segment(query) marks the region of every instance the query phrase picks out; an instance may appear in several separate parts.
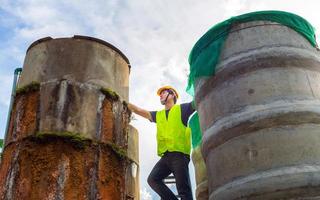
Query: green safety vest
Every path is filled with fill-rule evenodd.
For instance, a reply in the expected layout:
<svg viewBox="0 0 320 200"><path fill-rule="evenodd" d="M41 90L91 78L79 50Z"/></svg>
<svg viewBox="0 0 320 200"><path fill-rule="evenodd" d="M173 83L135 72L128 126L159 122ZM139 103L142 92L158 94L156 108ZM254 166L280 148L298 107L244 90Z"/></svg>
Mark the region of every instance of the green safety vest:
<svg viewBox="0 0 320 200"><path fill-rule="evenodd" d="M167 120L166 116L165 109L157 112L156 114L157 134L157 152L160 157L167 151L172 152L181 152L189 155L191 147L190 136L191 132L190 128L185 126L182 121L181 116L181 105L175 105L170 109Z"/></svg>

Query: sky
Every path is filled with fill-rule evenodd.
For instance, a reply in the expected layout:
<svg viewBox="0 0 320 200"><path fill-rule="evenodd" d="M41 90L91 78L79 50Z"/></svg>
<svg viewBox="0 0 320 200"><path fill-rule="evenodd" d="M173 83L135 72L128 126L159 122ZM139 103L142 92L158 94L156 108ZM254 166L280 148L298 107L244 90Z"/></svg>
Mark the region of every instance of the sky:
<svg viewBox="0 0 320 200"><path fill-rule="evenodd" d="M185 91L189 71L188 56L195 42L212 26L233 16L259 10L281 10L295 13L306 19L318 30L320 29L320 1L316 0L197 0L93 0L89 1L79 0L0 0L0 134L0 138L3 138L7 119L14 69L23 66L24 56L29 45L35 40L49 36L54 38L65 37L71 37L75 35L84 35L102 39L112 44L121 50L129 59L131 65L129 97L131 102L147 110L157 110L162 109L156 90L163 85L173 85L179 92L181 97L177 103L187 102L193 99ZM136 115L134 120L130 123L139 130L141 200L159 199L146 182L147 176L158 159L156 152L155 124L150 122ZM195 188L193 167L190 162L191 180Z"/></svg>

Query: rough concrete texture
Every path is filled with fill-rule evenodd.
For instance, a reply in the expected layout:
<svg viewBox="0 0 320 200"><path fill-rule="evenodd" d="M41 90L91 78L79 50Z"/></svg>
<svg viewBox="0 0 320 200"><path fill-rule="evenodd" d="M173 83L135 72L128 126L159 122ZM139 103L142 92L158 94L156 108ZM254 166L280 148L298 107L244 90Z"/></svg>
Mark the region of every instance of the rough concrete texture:
<svg viewBox="0 0 320 200"><path fill-rule="evenodd" d="M208 185L206 167L203 157L201 153L201 146L198 146L198 147L192 150L192 159L194 166L195 170L196 188L195 194L197 200L207 200L208 198Z"/></svg>
<svg viewBox="0 0 320 200"><path fill-rule="evenodd" d="M67 80L62 80L54 82L41 84L41 94L39 124L39 132L57 132L64 131L73 132L90 139L100 139L99 135L98 114L103 100L103 96L99 90L74 82Z"/></svg>
<svg viewBox="0 0 320 200"><path fill-rule="evenodd" d="M224 45L217 68L218 70L215 76L198 80L196 84L196 102L201 122L201 127L203 134L202 152L206 163L208 175L209 199L312 199L320 198L320 189L319 165L320 149L319 145L320 105L320 55L304 37L287 27L274 23L260 21L234 25Z"/></svg>
<svg viewBox="0 0 320 200"><path fill-rule="evenodd" d="M88 37L76 37L72 38L62 38L45 40L38 43L29 48L25 58L22 75L17 87L22 87L29 84L33 81L43 83L65 79L86 84L95 85L99 87L111 88L119 94L124 100L128 101L129 65L128 60L121 54L113 48L104 44L104 41L98 42Z"/></svg>
<svg viewBox="0 0 320 200"><path fill-rule="evenodd" d="M130 199L140 200L140 189L139 184L140 186L139 177L139 144L138 131L133 126L129 125L128 142L128 157L130 160L130 166L127 167L126 182L126 190L127 198Z"/></svg>
<svg viewBox="0 0 320 200"><path fill-rule="evenodd" d="M54 199L58 200L67 199L108 199L112 200L133 199L139 199L138 137L133 127L129 127L130 113L125 102L128 96L128 79L129 69L127 61L119 51L103 43L83 38L60 39L41 41L31 46L27 53L22 74L18 84L18 92L14 101L11 114L9 130L6 137L3 155L0 165L0 199ZM132 135L128 136L129 131L133 131Z"/></svg>
<svg viewBox="0 0 320 200"><path fill-rule="evenodd" d="M38 124L37 119L37 113L39 105L39 97L40 99L39 91L33 91L27 95L22 94L18 94L15 98L15 100L11 114L11 117L9 125L9 130L7 131L11 134L7 134L7 137L5 138L5 142L4 146L12 142L15 142L35 133L37 129Z"/></svg>
<svg viewBox="0 0 320 200"><path fill-rule="evenodd" d="M125 179L123 175L126 171L127 161L118 156L110 147L102 145L94 145L89 142L85 144L85 148L78 148L74 146L68 141L57 138L43 139L31 138L27 138L17 143L12 143L6 146L0 168L1 174L0 187L0 195L1 199L19 199L23 200L40 199L46 200L57 199L93 199L108 199L112 200L117 199L125 199Z"/></svg>
<svg viewBox="0 0 320 200"><path fill-rule="evenodd" d="M139 139L138 130L132 126L130 124L128 127L128 157L132 160L137 163L139 162Z"/></svg>
<svg viewBox="0 0 320 200"><path fill-rule="evenodd" d="M245 199L304 199L311 196L320 198L320 149L318 145L320 141L319 132L320 125L316 124L298 124L296 125L289 125L277 126L256 131L233 138L216 148L210 150L207 157L207 161L214 170L208 170L208 177L216 177L213 179L209 179L209 186L212 192L210 197L214 199L237 199L241 197Z"/></svg>
<svg viewBox="0 0 320 200"><path fill-rule="evenodd" d="M59 132L57 131L39 132L39 126L41 119L41 95L46 94L40 92L44 89L40 87L40 90L22 94L17 96L15 100L11 117L9 133L7 134L6 144L0 166L0 199L113 199L126 199L130 198L139 199L139 182L131 177L127 176L127 172L132 170L132 162L138 166L137 148L137 132L132 134L129 138L136 137L130 146L130 151L135 148L134 153L130 152L130 155L135 154L134 161L130 159L127 154L128 149L128 133L129 113L123 102L106 99L102 100L101 112L97 121L102 121L108 127L113 127L110 131L105 129L99 129L99 138L92 139L83 135L73 134L77 137L69 137L64 129ZM106 134L109 134L110 140L104 140ZM113 108L116 112L104 112ZM135 188L134 193L126 188ZM139 167L136 170L136 177L138 177ZM131 181L129 185L127 178ZM96 114L100 111L96 109ZM41 135L46 133L50 135Z"/></svg>
<svg viewBox="0 0 320 200"><path fill-rule="evenodd" d="M127 148L127 138L129 118L129 112L127 107L119 100L115 101L108 98L98 90L94 88L84 86L80 84L66 80L58 81L57 82L42 84L38 92L33 91L29 94L18 95L15 101L9 128L9 133L5 142L15 141L17 137L22 138L26 136L37 132L44 133L69 132L84 138L104 142L111 142L122 148Z"/></svg>

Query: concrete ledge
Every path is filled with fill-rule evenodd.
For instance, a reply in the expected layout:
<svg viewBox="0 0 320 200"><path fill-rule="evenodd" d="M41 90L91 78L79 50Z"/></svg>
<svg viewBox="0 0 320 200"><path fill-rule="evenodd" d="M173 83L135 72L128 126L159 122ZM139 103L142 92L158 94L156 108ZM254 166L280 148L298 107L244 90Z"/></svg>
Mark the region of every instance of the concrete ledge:
<svg viewBox="0 0 320 200"><path fill-rule="evenodd" d="M307 199L302 197L311 197L315 198L315 195L320 196L320 165L300 165L296 166L291 166L259 172L243 178L239 178L232 181L214 190L211 194L209 199L212 200L250 199L274 199L275 192L277 199L281 198L282 199L302 199L300 198ZM304 191L299 190L299 188L303 189ZM306 189L310 187L311 190Z"/></svg>
<svg viewBox="0 0 320 200"><path fill-rule="evenodd" d="M211 127L204 132L202 140L202 152L205 158L208 151L214 149L235 137L237 137L245 134L249 134L255 131L268 128L286 125L295 125L311 123L320 124L320 100L296 100L291 102L285 101L276 101L268 104L248 106L241 111L228 116L226 116L213 123Z"/></svg>

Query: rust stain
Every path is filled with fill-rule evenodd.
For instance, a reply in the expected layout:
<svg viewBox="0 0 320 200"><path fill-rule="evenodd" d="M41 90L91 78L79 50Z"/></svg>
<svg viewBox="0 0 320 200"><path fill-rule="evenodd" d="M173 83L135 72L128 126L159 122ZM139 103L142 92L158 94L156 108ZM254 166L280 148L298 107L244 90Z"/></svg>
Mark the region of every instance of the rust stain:
<svg viewBox="0 0 320 200"><path fill-rule="evenodd" d="M98 175L99 179L98 185L99 195L99 199L113 200L114 199L123 199L125 182L124 170L123 170L126 163L126 161L121 159L116 155L114 153L107 149L106 149L101 153L99 161L99 171Z"/></svg>
<svg viewBox="0 0 320 200"><path fill-rule="evenodd" d="M10 147L12 148L5 148L7 149L3 152L1 161L0 170L0 198L3 199L4 199L5 194L6 190L6 181L8 176L10 172L10 169L13 158L14 157L10 155L14 155L14 148Z"/></svg>
<svg viewBox="0 0 320 200"><path fill-rule="evenodd" d="M101 142L114 142L114 135L113 137L114 129L114 120L112 108L112 101L107 100L109 99L104 99L106 100L103 100L102 109L102 118L101 137Z"/></svg>
<svg viewBox="0 0 320 200"><path fill-rule="evenodd" d="M97 194L97 199L115 200L123 198L125 191L125 180L124 171L127 161L118 157L110 148L105 145L89 144L83 149L75 148L66 141L59 139L53 139L49 141L38 141L33 138L27 138L20 142L21 148L18 157L19 169L14 178L16 183L13 189L13 199L80 199L89 199L90 189L96 190ZM1 185L5 185L6 176L8 176L10 169L12 153L16 147L13 145L9 145L4 153L1 165L0 181ZM95 165L97 165L97 178L94 184L96 188L89 188L91 178L90 174ZM3 186L0 190L1 197L4 197L5 188ZM97 154L99 159L97 163L94 161Z"/></svg>
<svg viewBox="0 0 320 200"><path fill-rule="evenodd" d="M125 182L126 169L129 164L127 159L120 158L118 154L108 143L114 144L121 149L126 150L129 118L128 110L123 107L121 101L117 102L117 113L114 112L114 103L106 99L103 101L101 119L101 137L99 142L87 140L83 148L77 148L72 142L62 138L40 139L34 136L37 131L37 121L40 97L39 90L27 93L18 95L15 100L10 121L10 126L7 140L0 166L0 199L6 199L8 180L8 176L13 176L14 183L10 192L12 199L26 200L39 199L52 199L56 200L69 199L91 199L116 200L125 199L126 195ZM16 163L15 173L12 173L14 163ZM13 155L16 155L14 160Z"/></svg>
<svg viewBox="0 0 320 200"><path fill-rule="evenodd" d="M8 135L7 134L6 144L7 144L11 142L19 140L31 134L36 132L37 124L37 112L39 104L39 91L33 91L25 94L17 95L14 104L10 120Z"/></svg>

